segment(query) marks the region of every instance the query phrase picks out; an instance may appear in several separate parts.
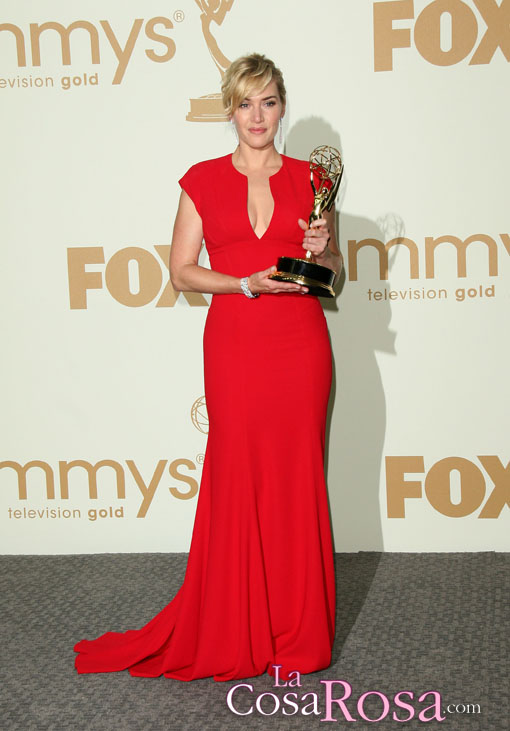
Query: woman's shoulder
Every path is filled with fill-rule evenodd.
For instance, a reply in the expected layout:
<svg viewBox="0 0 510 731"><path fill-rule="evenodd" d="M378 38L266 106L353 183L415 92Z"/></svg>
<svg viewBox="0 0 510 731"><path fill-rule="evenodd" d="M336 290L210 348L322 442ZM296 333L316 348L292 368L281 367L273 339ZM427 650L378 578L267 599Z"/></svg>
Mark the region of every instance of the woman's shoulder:
<svg viewBox="0 0 510 731"><path fill-rule="evenodd" d="M304 170L309 171L309 161L296 158L281 154L282 158L283 158L284 162L288 166L297 170Z"/></svg>

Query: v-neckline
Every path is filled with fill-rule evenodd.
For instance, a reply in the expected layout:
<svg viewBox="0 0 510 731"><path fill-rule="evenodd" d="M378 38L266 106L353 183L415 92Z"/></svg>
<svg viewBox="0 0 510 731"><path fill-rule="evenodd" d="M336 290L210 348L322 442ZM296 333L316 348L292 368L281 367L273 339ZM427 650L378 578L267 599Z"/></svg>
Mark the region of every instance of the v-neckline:
<svg viewBox="0 0 510 731"><path fill-rule="evenodd" d="M249 216L248 207L248 193L249 183L248 176L243 173L235 166L231 155L229 155L230 164L234 171L244 178L246 182L246 192L245 213L248 225L257 241L260 241L264 238L271 227L274 219L276 208L276 200L275 200L272 188L271 179L277 176L282 170L284 166L284 155L280 153L282 163L279 169L274 173L268 177L268 182L271 195L273 199L273 211L268 225L266 229L260 237L256 233Z"/></svg>

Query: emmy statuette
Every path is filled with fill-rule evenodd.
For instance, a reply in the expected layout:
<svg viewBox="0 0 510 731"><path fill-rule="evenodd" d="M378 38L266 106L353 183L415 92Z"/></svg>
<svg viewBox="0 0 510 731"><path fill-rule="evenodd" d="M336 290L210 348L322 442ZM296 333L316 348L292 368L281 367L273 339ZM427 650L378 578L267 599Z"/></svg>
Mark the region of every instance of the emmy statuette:
<svg viewBox="0 0 510 731"><path fill-rule="evenodd" d="M231 8L234 0L195 0L201 11L200 17L204 38L212 58L222 78L230 62L220 49L210 29L211 22L222 25L225 16ZM223 107L221 94L215 93L190 99L190 110L186 117L187 121L202 122L215 122L228 121Z"/></svg>
<svg viewBox="0 0 510 731"><path fill-rule="evenodd" d="M323 211L330 210L334 203L342 177L344 167L339 151L335 148L325 145L315 148L310 156L310 175L311 183L314 194L314 206L309 217L308 225L322 217ZM334 297L333 283L336 275L334 271L315 262L311 252L307 251L306 258L296 258L284 256L278 258L277 271L269 277L274 280L298 283L308 288L308 294L330 298ZM317 188L315 184L314 173L319 182Z"/></svg>

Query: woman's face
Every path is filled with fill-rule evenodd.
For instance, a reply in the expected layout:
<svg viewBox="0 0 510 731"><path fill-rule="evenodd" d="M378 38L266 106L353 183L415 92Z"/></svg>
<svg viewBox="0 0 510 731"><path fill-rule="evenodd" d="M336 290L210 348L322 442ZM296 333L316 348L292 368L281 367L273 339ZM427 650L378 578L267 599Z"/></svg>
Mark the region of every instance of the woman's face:
<svg viewBox="0 0 510 731"><path fill-rule="evenodd" d="M272 145L279 126L279 121L285 110L279 95L276 82L272 80L262 92L245 98L234 112L232 116L238 135L240 143L244 143L253 148L262 149Z"/></svg>

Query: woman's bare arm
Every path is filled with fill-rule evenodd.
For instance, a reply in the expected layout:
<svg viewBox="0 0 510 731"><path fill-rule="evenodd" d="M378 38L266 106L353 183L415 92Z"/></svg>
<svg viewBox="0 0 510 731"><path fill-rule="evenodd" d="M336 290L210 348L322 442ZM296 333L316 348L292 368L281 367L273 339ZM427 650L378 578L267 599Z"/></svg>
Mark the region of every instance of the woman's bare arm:
<svg viewBox="0 0 510 731"><path fill-rule="evenodd" d="M213 271L198 264L198 260L202 244L203 236L202 221L192 200L186 192L182 190L174 226L170 257L170 277L174 289L205 293L242 293L239 278Z"/></svg>
<svg viewBox="0 0 510 731"><path fill-rule="evenodd" d="M324 211L321 219L313 221L309 230L305 221L300 218L300 225L305 230L311 231L311 234L305 233L303 244L304 248L312 252L317 263L335 271L338 277L342 269L343 265L343 259L338 246L336 234L336 215L334 205L330 211Z"/></svg>

